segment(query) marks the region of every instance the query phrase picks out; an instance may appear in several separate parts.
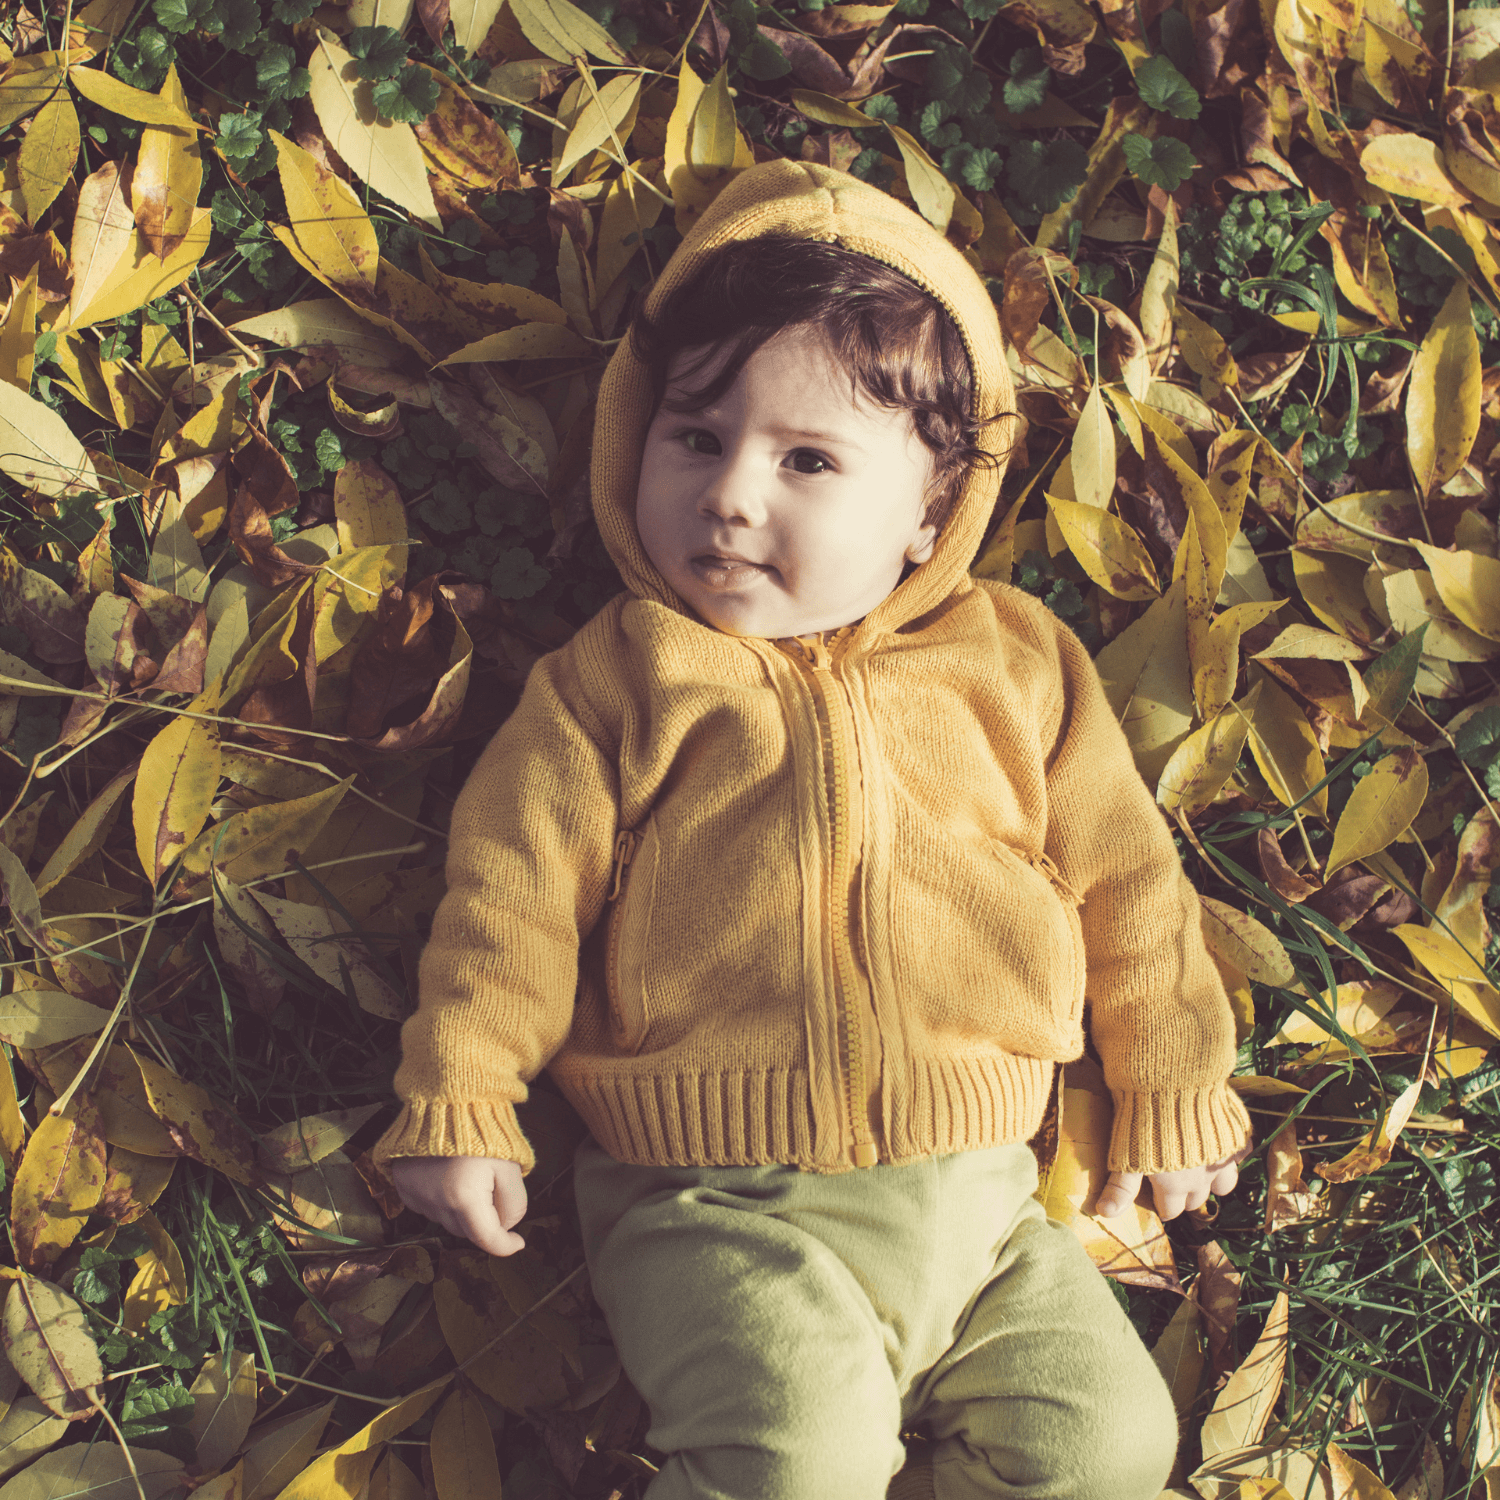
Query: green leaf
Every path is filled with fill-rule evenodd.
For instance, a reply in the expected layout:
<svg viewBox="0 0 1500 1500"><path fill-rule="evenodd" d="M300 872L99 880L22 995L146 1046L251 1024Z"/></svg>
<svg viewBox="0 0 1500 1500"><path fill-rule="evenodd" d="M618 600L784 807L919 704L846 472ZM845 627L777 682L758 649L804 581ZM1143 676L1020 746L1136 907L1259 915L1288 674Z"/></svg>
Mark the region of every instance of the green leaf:
<svg viewBox="0 0 1500 1500"><path fill-rule="evenodd" d="M930 96L945 103L961 116L977 115L989 105L992 90L989 78L978 68L969 52L961 46L950 44L939 44L928 60L925 83Z"/></svg>
<svg viewBox="0 0 1500 1500"><path fill-rule="evenodd" d="M272 42L263 49L256 63L257 84L273 99L296 99L308 94L311 79L308 69L296 65L296 54L293 48L285 44Z"/></svg>
<svg viewBox="0 0 1500 1500"><path fill-rule="evenodd" d="M1453 736L1459 757L1470 765L1487 768L1500 758L1500 708L1493 705L1480 710L1465 721Z"/></svg>
<svg viewBox="0 0 1500 1500"><path fill-rule="evenodd" d="M771 81L785 76L792 71L792 65L781 48L767 38L757 34L737 58L739 67L749 77L758 81Z"/></svg>
<svg viewBox="0 0 1500 1500"><path fill-rule="evenodd" d="M500 551L491 573L489 586L495 597L503 599L523 599L531 597L550 581L550 574L536 564L533 553L527 548L513 548Z"/></svg>
<svg viewBox="0 0 1500 1500"><path fill-rule="evenodd" d="M154 0L153 11L159 24L166 31L180 34L207 27L214 12L214 0Z"/></svg>
<svg viewBox="0 0 1500 1500"><path fill-rule="evenodd" d="M950 178L956 178L978 191L991 191L1004 166L1003 158L995 151L987 147L978 147L965 143L951 148L945 152L942 161L943 172Z"/></svg>
<svg viewBox="0 0 1500 1500"><path fill-rule="evenodd" d="M276 20L289 24L296 24L309 18L320 0L275 0L273 7L273 15Z"/></svg>
<svg viewBox="0 0 1500 1500"><path fill-rule="evenodd" d="M1121 143L1128 169L1135 177L1149 185L1157 186L1170 193L1186 182L1198 164L1191 150L1182 142L1172 137L1159 137L1151 141L1139 135L1127 135Z"/></svg>
<svg viewBox="0 0 1500 1500"><path fill-rule="evenodd" d="M514 249L506 249L490 252L486 258L486 271L491 280L529 289L540 267L536 254L526 246Z"/></svg>
<svg viewBox="0 0 1500 1500"><path fill-rule="evenodd" d="M152 1418L164 1418L184 1423L190 1420L195 1404L192 1394L178 1382L147 1386L133 1378L125 1394L122 1416L125 1421L139 1421Z"/></svg>
<svg viewBox="0 0 1500 1500"><path fill-rule="evenodd" d="M1075 196L1078 187L1086 178L1088 166L1087 150L1074 141L1064 139L1046 143L1035 140L1022 140L1010 149L1006 177L1008 185L1023 202L1042 213L1049 213Z"/></svg>
<svg viewBox="0 0 1500 1500"><path fill-rule="evenodd" d="M440 95L440 88L435 78L423 68L409 64L396 78L383 80L375 84L372 91L377 110L384 118L411 124L421 123L437 105Z"/></svg>
<svg viewBox="0 0 1500 1500"><path fill-rule="evenodd" d="M465 530L473 524L474 516L471 498L466 497L458 485L448 480L440 480L435 484L431 493L416 508L417 518L437 532L451 535Z"/></svg>
<svg viewBox="0 0 1500 1500"><path fill-rule="evenodd" d="M214 14L223 44L232 51L244 52L261 30L261 19L257 0L214 0Z"/></svg>
<svg viewBox="0 0 1500 1500"><path fill-rule="evenodd" d="M232 160L240 160L252 157L260 147L264 139L256 116L227 113L220 118L216 144L221 152Z"/></svg>
<svg viewBox="0 0 1500 1500"><path fill-rule="evenodd" d="M169 67L175 59L175 48L167 36L155 27L143 26L133 35L117 44L112 52L111 66L115 74L130 86L152 92L160 88Z"/></svg>
<svg viewBox="0 0 1500 1500"><path fill-rule="evenodd" d="M319 433L314 445L314 454L321 469L328 472L336 472L343 468L348 459L342 448L342 443L339 433L332 429L326 428Z"/></svg>
<svg viewBox="0 0 1500 1500"><path fill-rule="evenodd" d="M359 61L358 72L360 77L374 81L394 78L408 61L408 50L399 32L387 25L356 27L347 38L347 49Z"/></svg>
<svg viewBox="0 0 1500 1500"><path fill-rule="evenodd" d="M1014 114L1022 114L1039 109L1043 105L1051 74L1041 48L1019 48L1011 56L1009 62L1009 77L1004 80L1002 94L1005 109Z"/></svg>
<svg viewBox="0 0 1500 1500"><path fill-rule="evenodd" d="M1147 59L1136 69L1135 82L1140 98L1151 108L1165 112L1179 119L1198 119L1203 104L1198 93L1168 57L1157 55Z"/></svg>

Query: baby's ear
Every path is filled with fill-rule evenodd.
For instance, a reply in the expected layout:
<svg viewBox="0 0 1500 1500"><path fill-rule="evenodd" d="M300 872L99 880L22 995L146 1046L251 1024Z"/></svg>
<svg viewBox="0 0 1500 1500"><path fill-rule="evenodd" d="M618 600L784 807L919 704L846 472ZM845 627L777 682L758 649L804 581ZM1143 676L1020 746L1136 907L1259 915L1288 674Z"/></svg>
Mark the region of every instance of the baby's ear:
<svg viewBox="0 0 1500 1500"><path fill-rule="evenodd" d="M905 557L912 564L919 565L927 561L932 554L939 529L933 525L923 525L917 531L911 543L906 550Z"/></svg>

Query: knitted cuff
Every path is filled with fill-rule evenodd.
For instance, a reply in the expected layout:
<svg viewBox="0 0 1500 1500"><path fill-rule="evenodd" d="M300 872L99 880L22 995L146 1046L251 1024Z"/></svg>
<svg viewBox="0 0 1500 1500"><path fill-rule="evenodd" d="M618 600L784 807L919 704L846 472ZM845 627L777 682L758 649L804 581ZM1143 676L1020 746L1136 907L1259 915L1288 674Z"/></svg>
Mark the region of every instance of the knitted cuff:
<svg viewBox="0 0 1500 1500"><path fill-rule="evenodd" d="M1149 1174L1221 1162L1248 1143L1252 1136L1248 1113L1226 1081L1197 1089L1171 1093L1137 1093L1114 1090L1115 1115L1109 1152L1109 1170Z"/></svg>
<svg viewBox="0 0 1500 1500"><path fill-rule="evenodd" d="M478 1156L518 1162L524 1174L534 1167L534 1154L520 1127L511 1104L480 1101L465 1103L414 1100L408 1103L372 1150L372 1158L381 1163L397 1157L441 1156Z"/></svg>

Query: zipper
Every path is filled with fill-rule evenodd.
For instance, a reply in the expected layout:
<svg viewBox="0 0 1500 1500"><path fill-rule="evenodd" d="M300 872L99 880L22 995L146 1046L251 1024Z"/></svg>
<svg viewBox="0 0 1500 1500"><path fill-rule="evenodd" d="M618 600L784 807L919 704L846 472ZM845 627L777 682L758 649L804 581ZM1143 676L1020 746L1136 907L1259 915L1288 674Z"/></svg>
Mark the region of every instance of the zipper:
<svg viewBox="0 0 1500 1500"><path fill-rule="evenodd" d="M820 643L806 647L817 717L827 773L826 789L832 845L830 907L830 922L837 1000L847 1062L844 1083L845 1105L849 1122L851 1162L858 1168L877 1164L880 1155L868 1125L866 1068L860 1023L851 1003L859 984L850 947L849 887L853 875L847 818L850 794L850 731L843 687L834 671L829 650Z"/></svg>
<svg viewBox="0 0 1500 1500"><path fill-rule="evenodd" d="M621 930L626 904L621 898L626 870L630 865L642 840L642 835L633 830L622 830L615 842L612 885L606 899L611 908L606 928L605 947L605 974L611 1029L617 1045L628 1048L630 1039L623 1009L622 988L619 971L620 964Z"/></svg>
<svg viewBox="0 0 1500 1500"><path fill-rule="evenodd" d="M1043 852L1025 856L1029 864L1049 881L1057 892L1063 896L1076 908L1084 904L1082 896L1066 881L1050 857Z"/></svg>

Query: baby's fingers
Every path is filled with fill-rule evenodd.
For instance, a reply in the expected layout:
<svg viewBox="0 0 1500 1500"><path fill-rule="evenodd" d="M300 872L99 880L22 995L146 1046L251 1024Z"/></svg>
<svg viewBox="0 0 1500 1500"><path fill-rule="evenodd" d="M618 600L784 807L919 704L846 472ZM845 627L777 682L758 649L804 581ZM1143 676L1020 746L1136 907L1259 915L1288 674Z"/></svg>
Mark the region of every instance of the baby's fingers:
<svg viewBox="0 0 1500 1500"><path fill-rule="evenodd" d="M465 1237L478 1248L493 1256L506 1257L524 1248L525 1240L519 1235L504 1226L498 1214L492 1207L478 1211L452 1210L439 1221L452 1233Z"/></svg>
<svg viewBox="0 0 1500 1500"><path fill-rule="evenodd" d="M1142 1178L1140 1174L1112 1172L1096 1203L1094 1212L1099 1217L1112 1218L1123 1212L1133 1202L1141 1187Z"/></svg>

